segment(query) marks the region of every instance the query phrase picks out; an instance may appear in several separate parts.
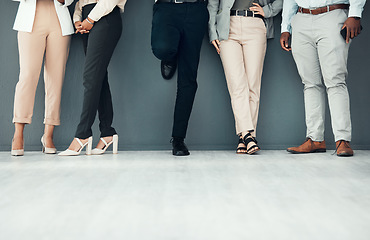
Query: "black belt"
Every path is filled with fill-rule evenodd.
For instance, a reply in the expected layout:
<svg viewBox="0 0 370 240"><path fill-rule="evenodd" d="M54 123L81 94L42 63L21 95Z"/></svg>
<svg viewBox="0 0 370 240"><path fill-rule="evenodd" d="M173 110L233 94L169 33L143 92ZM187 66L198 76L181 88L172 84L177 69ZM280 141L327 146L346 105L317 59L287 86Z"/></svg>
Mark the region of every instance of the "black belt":
<svg viewBox="0 0 370 240"><path fill-rule="evenodd" d="M206 2L206 0L157 0L157 3L178 3L176 4L185 3L199 3Z"/></svg>
<svg viewBox="0 0 370 240"><path fill-rule="evenodd" d="M257 17L263 19L265 18L261 15L260 14L256 14L252 11L246 10L231 10L230 12L230 16L236 16L253 17Z"/></svg>

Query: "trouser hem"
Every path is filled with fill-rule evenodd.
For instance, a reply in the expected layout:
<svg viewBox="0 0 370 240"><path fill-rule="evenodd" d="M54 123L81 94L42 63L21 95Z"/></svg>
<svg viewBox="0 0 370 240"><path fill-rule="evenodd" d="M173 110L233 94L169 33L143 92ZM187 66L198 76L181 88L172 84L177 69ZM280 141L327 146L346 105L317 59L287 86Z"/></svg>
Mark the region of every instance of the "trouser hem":
<svg viewBox="0 0 370 240"><path fill-rule="evenodd" d="M32 123L32 119L30 118L24 118L14 117L12 122L15 123L19 123L30 124Z"/></svg>
<svg viewBox="0 0 370 240"><path fill-rule="evenodd" d="M45 118L44 120L44 124L47 125L59 126L60 124L60 120L49 119Z"/></svg>

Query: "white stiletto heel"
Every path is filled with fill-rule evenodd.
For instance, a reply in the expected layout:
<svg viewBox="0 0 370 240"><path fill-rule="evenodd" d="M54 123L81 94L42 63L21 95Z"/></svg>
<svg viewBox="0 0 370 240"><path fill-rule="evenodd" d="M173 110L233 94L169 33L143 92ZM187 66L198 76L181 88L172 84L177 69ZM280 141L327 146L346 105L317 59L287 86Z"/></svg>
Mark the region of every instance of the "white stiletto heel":
<svg viewBox="0 0 370 240"><path fill-rule="evenodd" d="M99 139L105 144L105 145L103 149L100 149L96 148L92 150L92 155L99 155L104 154L107 150L109 146L113 144L113 154L117 154L118 152L118 141L119 139L117 134L115 134L114 136L113 134L113 139L112 141L108 143L102 138Z"/></svg>
<svg viewBox="0 0 370 240"><path fill-rule="evenodd" d="M19 149L15 150L11 149L11 155L14 156L23 156L24 154L24 142L23 144L23 149ZM13 139L12 142L13 144Z"/></svg>
<svg viewBox="0 0 370 240"><path fill-rule="evenodd" d="M43 146L42 148L42 152L46 154L55 154L57 153L57 149L55 148L50 148L46 147L46 144L44 138L44 134L41 139L41 142Z"/></svg>
<svg viewBox="0 0 370 240"><path fill-rule="evenodd" d="M68 149L58 154L60 156L76 156L80 155L81 151L86 147L86 155L91 155L92 143L92 136L88 138L88 140L84 145L79 138L75 138L80 145L81 146L79 150L77 152L72 150Z"/></svg>

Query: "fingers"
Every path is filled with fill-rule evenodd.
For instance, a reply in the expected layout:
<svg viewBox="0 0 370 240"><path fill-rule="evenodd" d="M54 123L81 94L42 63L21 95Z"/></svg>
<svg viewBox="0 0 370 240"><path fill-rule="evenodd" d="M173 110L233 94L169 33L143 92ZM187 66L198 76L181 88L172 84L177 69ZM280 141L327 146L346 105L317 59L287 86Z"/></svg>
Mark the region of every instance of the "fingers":
<svg viewBox="0 0 370 240"><path fill-rule="evenodd" d="M342 29L347 29L345 30L347 34L345 41L348 43L350 42L350 39L352 39L358 36L361 32L361 20L355 17L348 17L348 18L343 25Z"/></svg>
<svg viewBox="0 0 370 240"><path fill-rule="evenodd" d="M289 52L291 50L288 46L288 43L287 45L285 41L282 41L281 44L282 49Z"/></svg>
<svg viewBox="0 0 370 240"><path fill-rule="evenodd" d="M351 30L351 34L350 38L353 39L354 38L356 33L357 33L357 29L353 28Z"/></svg>
<svg viewBox="0 0 370 240"><path fill-rule="evenodd" d="M252 4L256 5L254 7L250 7L249 10L254 12L255 14L259 14L263 16L265 16L263 9L259 4L255 3Z"/></svg>
<svg viewBox="0 0 370 240"><path fill-rule="evenodd" d="M220 54L219 43L219 41L218 40L214 40L213 42L212 40L212 43L216 50L218 54Z"/></svg>
<svg viewBox="0 0 370 240"><path fill-rule="evenodd" d="M346 28L347 32L346 39L346 43L349 43L350 39L349 41L350 37L350 28L348 27Z"/></svg>
<svg viewBox="0 0 370 240"><path fill-rule="evenodd" d="M358 26L357 26L353 29L353 33L355 35L351 38L357 37L361 32L361 28Z"/></svg>
<svg viewBox="0 0 370 240"><path fill-rule="evenodd" d="M292 49L289 46L289 42L290 34L286 32L282 33L282 34L280 38L280 42L282 49L286 51L290 51Z"/></svg>

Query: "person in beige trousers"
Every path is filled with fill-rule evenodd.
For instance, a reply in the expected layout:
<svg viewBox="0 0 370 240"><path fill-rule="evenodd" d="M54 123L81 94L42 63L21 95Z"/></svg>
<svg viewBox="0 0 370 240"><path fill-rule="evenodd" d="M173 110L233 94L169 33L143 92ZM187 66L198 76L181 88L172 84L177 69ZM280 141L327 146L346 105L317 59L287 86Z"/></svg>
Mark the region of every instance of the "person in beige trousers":
<svg viewBox="0 0 370 240"><path fill-rule="evenodd" d="M283 0L277 0L273 1L267 0L209 0L208 9L210 14L209 29L210 40L220 55L224 69L231 100L235 120L236 132L239 137L239 141L237 149L237 154L253 154L260 150L256 138L256 130L258 118L261 82L267 38L273 38L274 33L273 24L273 18L282 10Z"/></svg>
<svg viewBox="0 0 370 240"><path fill-rule="evenodd" d="M61 95L66 63L68 58L70 39L70 35L75 33L67 6L71 4L74 0L19 0L20 4L14 26L14 29L18 31L18 43L20 68L19 81L16 86L14 101L14 113L13 122L15 125L15 131L12 143L12 149L11 154L15 156L20 156L24 154L24 138L23 133L25 125L31 123L33 113L35 94L43 61L44 59L45 104L45 116L44 120L45 128L44 134L41 139L44 153L57 153L53 141L53 136L54 126L60 125L60 109Z"/></svg>

